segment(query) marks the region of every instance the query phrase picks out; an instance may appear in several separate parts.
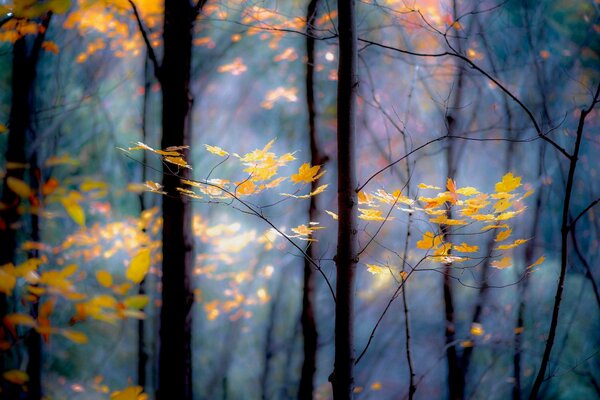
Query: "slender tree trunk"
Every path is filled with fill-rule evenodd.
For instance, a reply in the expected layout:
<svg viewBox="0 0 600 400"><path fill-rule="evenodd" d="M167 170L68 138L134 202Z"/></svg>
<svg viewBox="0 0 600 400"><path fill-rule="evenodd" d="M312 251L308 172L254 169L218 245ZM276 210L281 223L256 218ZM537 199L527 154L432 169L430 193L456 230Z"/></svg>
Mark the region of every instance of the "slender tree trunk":
<svg viewBox="0 0 600 400"><path fill-rule="evenodd" d="M598 101L600 94L600 85L599 85L589 108L581 110L573 153L569 157L569 170L566 184L563 207L561 226L561 259L559 279L556 291L552 317L548 333L544 352L541 363L530 394L530 399L536 399L542 384L544 380L555 338L563 293L568 262L568 238L570 227L569 221L570 205L574 182L575 172L577 165L581 144L583 137L583 131L586 117L592 110Z"/></svg>
<svg viewBox="0 0 600 400"><path fill-rule="evenodd" d="M312 399L314 387L313 383L316 366L318 335L315 318L314 302L315 272L309 261L306 257L304 263L304 271L301 320L303 339L303 351L304 355L298 394L298 399ZM318 0L310 0L307 10L307 26L306 49L307 58L306 67L306 98L308 117L309 136L311 153L311 165L317 165L322 163L316 136L316 120L314 86L315 47L314 26L317 14L317 6ZM310 200L308 216L310 221L315 221L317 217L317 206L316 197L312 196ZM313 247L309 242L306 252L307 256L314 260ZM315 191L320 181L316 180L311 183L311 191Z"/></svg>
<svg viewBox="0 0 600 400"><path fill-rule="evenodd" d="M461 367L461 361L458 354L456 343L456 325L454 311L453 289L451 276L452 270L452 264L448 263L444 265L443 286L443 293L445 328L445 340L448 375L447 379L448 387L448 395L451 400L461 400L464 396L465 377ZM446 119L449 138L448 141L448 146L446 150L448 179L454 179L456 172L456 164L454 158L455 149L454 142L451 136L455 133L455 128L456 120L449 114ZM461 69L458 76L458 82L454 99L453 110L459 109L461 103L464 71ZM448 225L441 225L440 228L444 236L444 241L452 244L452 227ZM447 219L452 219L452 210L449 208L446 213Z"/></svg>
<svg viewBox="0 0 600 400"><path fill-rule="evenodd" d="M185 167L176 172L178 176L173 176L173 166L163 166L163 186L168 194L162 198L163 231L162 298L160 337L158 390L157 397L162 400L171 399L192 400L192 391L191 310L194 299L191 284L191 270L193 266L193 246L191 205L178 194L175 188L180 186L180 178L189 177L189 172ZM190 145L190 134L188 124L188 116L191 106L191 99L189 90L193 25L196 14L192 5L186 0L165 0L164 41L164 57L159 76L163 94L162 115L162 136L161 147Z"/></svg>
<svg viewBox="0 0 600 400"><path fill-rule="evenodd" d="M354 284L357 259L356 238L356 217L357 209L355 163L355 128L356 92L358 88L357 63L357 41L355 19L355 0L338 0L339 57L337 115L338 196L338 240L336 260L337 279L336 284L335 356L335 365L332 380L334 400L352 399L354 382L353 369L355 360L353 320L354 314Z"/></svg>

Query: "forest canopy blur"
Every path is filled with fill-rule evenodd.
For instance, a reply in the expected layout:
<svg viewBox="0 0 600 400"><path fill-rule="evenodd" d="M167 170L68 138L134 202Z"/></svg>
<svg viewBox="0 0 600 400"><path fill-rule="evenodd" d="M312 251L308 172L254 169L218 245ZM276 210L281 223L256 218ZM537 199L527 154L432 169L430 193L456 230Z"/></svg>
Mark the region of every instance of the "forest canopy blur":
<svg viewBox="0 0 600 400"><path fill-rule="evenodd" d="M599 187L600 3L596 0L483 0L288 1L266 0L0 0L0 399L341 399L594 398L600 396L599 287Z"/></svg>

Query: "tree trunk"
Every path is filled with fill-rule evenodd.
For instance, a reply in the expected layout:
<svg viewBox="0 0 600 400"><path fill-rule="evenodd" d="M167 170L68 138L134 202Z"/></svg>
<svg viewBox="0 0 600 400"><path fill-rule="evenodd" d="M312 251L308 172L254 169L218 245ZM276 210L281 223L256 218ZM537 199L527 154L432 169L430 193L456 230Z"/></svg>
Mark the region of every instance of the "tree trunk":
<svg viewBox="0 0 600 400"><path fill-rule="evenodd" d="M334 399L339 400L352 398L354 381L353 372L355 358L353 345L354 333L353 327L354 305L354 284L357 259L356 251L356 216L357 210L354 137L355 133L355 120L356 92L358 87L357 64L357 41L355 25L355 0L338 0L339 59L337 105L337 146L338 168L338 240L336 260L337 277L336 282L335 358L334 372L331 377Z"/></svg>
<svg viewBox="0 0 600 400"><path fill-rule="evenodd" d="M315 318L314 301L315 272L307 257L304 262L304 271L301 320L303 339L303 349L304 355L298 394L298 399L312 399L314 388L313 384L316 367L316 362L318 335ZM307 27L306 50L307 54L306 69L306 98L308 117L309 136L311 153L311 165L317 165L322 162L316 138L316 120L314 86L315 41L314 36L314 25L317 14L317 6L318 0L310 0L307 10ZM315 221L317 217L317 207L316 198L311 196L308 215L310 221ZM314 259L313 246L309 243L306 252L308 258ZM311 192L316 190L319 183L318 179L311 183Z"/></svg>
<svg viewBox="0 0 600 400"><path fill-rule="evenodd" d="M178 171L173 171L174 167L164 165L162 183L168 195L164 196L162 204L163 226L162 299L160 337L158 389L157 397L162 400L169 399L192 399L191 309L194 298L191 285L191 270L193 266L193 239L191 227L192 219L190 203L184 200L177 192L175 188L180 186L180 178L189 178L189 169L182 168ZM194 7L188 1L176 0L165 0L164 41L164 57L159 76L163 95L162 114L162 136L161 147L190 145L190 138L188 120L191 104L189 89L193 24L195 17Z"/></svg>
<svg viewBox="0 0 600 400"><path fill-rule="evenodd" d="M9 119L9 132L6 156L6 162L25 165L30 161L30 171L31 189L36 190L38 186L39 174L35 149L31 150L32 155L31 160L27 160L26 142L33 143L35 138L27 135L32 133L31 126L31 108L34 96L33 89L41 47L53 13L47 13L41 20L39 31L28 53L26 37L22 37L15 41L13 48L12 77L11 86L12 95L11 100L11 109ZM16 230L20 228L21 216L18 211L21 200L7 185L8 178L24 180L25 176L25 166L15 168L8 168L3 180L2 202L9 206L0 212L0 242L3 246L0 250L0 266L9 263L15 263L15 255L17 244ZM38 399L42 398L41 383L41 337L33 328L28 334L25 343L28 354L27 372L29 376L28 389L26 393L26 399ZM31 240L39 241L39 220L37 214L31 213ZM0 320L2 320L8 309L8 302L5 294L0 294ZM38 303L33 303L31 310L32 317L37 318ZM33 206L39 201L35 193L28 200ZM3 354L0 358L0 370L5 371L6 367ZM2 391L6 395L11 396L7 391ZM9 335L5 329L5 338Z"/></svg>

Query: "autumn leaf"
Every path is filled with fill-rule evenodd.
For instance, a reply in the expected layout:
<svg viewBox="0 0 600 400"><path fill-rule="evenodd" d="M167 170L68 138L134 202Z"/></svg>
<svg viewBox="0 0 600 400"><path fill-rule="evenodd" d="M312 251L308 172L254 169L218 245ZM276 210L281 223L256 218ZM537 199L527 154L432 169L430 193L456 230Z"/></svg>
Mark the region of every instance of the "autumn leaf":
<svg viewBox="0 0 600 400"><path fill-rule="evenodd" d="M143 388L140 386L131 386L119 391L112 392L110 396L111 400L147 400L148 397L147 394L143 393Z"/></svg>
<svg viewBox="0 0 600 400"><path fill-rule="evenodd" d="M447 181L447 185L446 185L449 192L449 194L451 198L451 203L454 204L458 201L458 195L456 191L457 187L456 186L456 182L450 178L448 178Z"/></svg>
<svg viewBox="0 0 600 400"><path fill-rule="evenodd" d="M531 269L542 264L545 260L545 256L540 256L535 262L526 268L527 269Z"/></svg>
<svg viewBox="0 0 600 400"><path fill-rule="evenodd" d="M183 157L179 156L165 156L163 161L185 168L192 169L192 167L188 164L187 163Z"/></svg>
<svg viewBox="0 0 600 400"><path fill-rule="evenodd" d="M29 377L27 373L23 371L19 370L10 370L3 373L3 378L7 381L14 384L18 385L22 385L28 382L29 381Z"/></svg>
<svg viewBox="0 0 600 400"><path fill-rule="evenodd" d="M421 182L418 186L418 188L425 189L430 189L441 190L441 188L437 186L430 185L422 183Z"/></svg>
<svg viewBox="0 0 600 400"><path fill-rule="evenodd" d="M41 46L45 51L51 52L55 54L57 54L59 53L59 49L57 44L55 42L51 41L44 41Z"/></svg>
<svg viewBox="0 0 600 400"><path fill-rule="evenodd" d="M8 132L8 128L4 124L0 123L0 134L4 134L4 133Z"/></svg>
<svg viewBox="0 0 600 400"><path fill-rule="evenodd" d="M296 195L284 193L281 193L281 195L300 199L305 199L319 194L325 191L325 190L328 186L328 184L325 184L318 187L318 188L306 195Z"/></svg>
<svg viewBox="0 0 600 400"><path fill-rule="evenodd" d="M495 268L500 269L504 269L509 267L512 265L512 261L510 257L504 257L503 259L497 260L492 261L490 265Z"/></svg>
<svg viewBox="0 0 600 400"><path fill-rule="evenodd" d="M149 297L146 295L134 295L127 298L123 301L123 303L127 308L136 309L142 309L147 305L149 301Z"/></svg>
<svg viewBox="0 0 600 400"><path fill-rule="evenodd" d="M64 329L60 331L60 334L71 341L78 344L86 344L88 341L88 337L84 333L76 331Z"/></svg>
<svg viewBox="0 0 600 400"><path fill-rule="evenodd" d="M482 325L479 323L474 323L476 322L472 323L470 330L471 335L476 336L480 336L484 334L484 330Z"/></svg>
<svg viewBox="0 0 600 400"><path fill-rule="evenodd" d="M530 240L528 239L517 239L512 243L504 245L501 245L496 248L499 250L506 250L514 248L519 246L522 244L523 244Z"/></svg>
<svg viewBox="0 0 600 400"><path fill-rule="evenodd" d="M360 219L370 221L384 221L387 219L383 216L381 210L371 209L363 209L359 208L358 210L361 214L357 217ZM391 217L386 218L389 220L395 219L392 217Z"/></svg>
<svg viewBox="0 0 600 400"><path fill-rule="evenodd" d="M459 245L455 245L453 248L457 251L465 253L470 253L478 251L478 246L474 245L475 246L471 246L464 242Z"/></svg>
<svg viewBox="0 0 600 400"><path fill-rule="evenodd" d="M7 264L0 267L0 293L4 293L10 296L13 290L16 285L17 279L15 275L14 269L14 265L10 264Z"/></svg>
<svg viewBox="0 0 600 400"><path fill-rule="evenodd" d="M420 249L427 250L437 247L442 243L442 235L436 235L432 232L428 231L424 233L424 234L421 240L417 242L416 247Z"/></svg>
<svg viewBox="0 0 600 400"><path fill-rule="evenodd" d="M324 175L325 171L319 172L321 165L316 165L311 167L309 163L303 163L300 167L297 173L290 176L291 181L294 183L310 183L318 179Z"/></svg>
<svg viewBox="0 0 600 400"><path fill-rule="evenodd" d="M207 151L213 154L220 156L225 156L229 155L229 153L221 148L217 146L213 146L206 144L204 145Z"/></svg>
<svg viewBox="0 0 600 400"><path fill-rule="evenodd" d="M367 267L367 271L374 275L376 275L384 272L385 270L385 269L381 267L374 264L365 264Z"/></svg>
<svg viewBox="0 0 600 400"><path fill-rule="evenodd" d="M151 251L147 248L138 252L136 256L132 260L126 272L126 278L132 282L137 284L141 282L144 278L149 270L151 261L150 257Z"/></svg>
<svg viewBox="0 0 600 400"><path fill-rule="evenodd" d="M111 274L108 271L102 270L96 272L96 278L99 284L104 287L108 287L107 288L111 287L113 282Z"/></svg>
<svg viewBox="0 0 600 400"><path fill-rule="evenodd" d="M85 226L85 213L82 207L76 200L73 196L69 196L60 200L67 213L77 224L81 226Z"/></svg>
<svg viewBox="0 0 600 400"><path fill-rule="evenodd" d="M28 198L32 193L32 191L28 184L21 180L13 177L9 177L5 180L7 185L11 190L22 198Z"/></svg>
<svg viewBox="0 0 600 400"><path fill-rule="evenodd" d="M335 220L338 220L338 215L335 213L328 210L325 210L325 214L326 213L332 217L334 221Z"/></svg>
<svg viewBox="0 0 600 400"><path fill-rule="evenodd" d="M9 314L4 317L4 323L14 326L17 325L22 325L26 326L33 327L37 325L36 321L31 315L19 313L12 313L14 314Z"/></svg>
<svg viewBox="0 0 600 400"><path fill-rule="evenodd" d="M430 222L442 225L450 225L454 226L461 225L466 225L467 223L466 221L455 219L450 219L445 215L439 215L438 217L430 219Z"/></svg>
<svg viewBox="0 0 600 400"><path fill-rule="evenodd" d="M521 184L521 178L513 176L514 175L510 172L503 176L501 181L495 184L495 188L496 192L501 192L508 193L518 188Z"/></svg>
<svg viewBox="0 0 600 400"><path fill-rule="evenodd" d="M464 187L456 190L456 193L466 196L471 196L480 194L480 193L476 188L472 187Z"/></svg>
<svg viewBox="0 0 600 400"><path fill-rule="evenodd" d="M500 242L505 240L511 235L512 231L512 229L510 228L508 229L507 229L498 233L495 239L496 242Z"/></svg>

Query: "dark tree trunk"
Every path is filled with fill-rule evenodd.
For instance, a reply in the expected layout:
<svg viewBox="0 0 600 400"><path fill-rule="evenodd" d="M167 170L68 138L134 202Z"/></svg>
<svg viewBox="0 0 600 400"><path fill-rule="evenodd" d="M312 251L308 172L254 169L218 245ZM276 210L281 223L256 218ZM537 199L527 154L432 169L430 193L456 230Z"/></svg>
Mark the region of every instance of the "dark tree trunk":
<svg viewBox="0 0 600 400"><path fill-rule="evenodd" d="M34 149L28 150L32 154L31 160L27 160L27 153L26 144L34 142L34 133L31 127L31 109L34 96L33 91L40 51L53 13L48 13L42 19L39 32L34 41L29 52L26 37L19 38L13 45L13 54L11 92L11 110L9 118L9 132L6 156L6 162L25 165L30 161L30 185L33 190L37 189L40 177L37 167L37 157ZM9 206L4 210L0 212L0 265L15 262L15 255L17 243L16 232L20 224L21 216L18 211L21 200L14 192L7 187L7 180L11 177L21 180L25 179L25 167L8 168L3 180L2 202ZM26 369L29 376L28 389L26 393L26 399L38 399L42 398L41 383L41 339L37 331L31 330L26 337L25 344L28 354L28 364ZM39 241L39 220L36 214L31 213L31 240ZM8 303L5 295L0 293L0 321L7 312ZM33 303L31 311L32 317L37 318L38 303ZM39 201L34 192L28 200L33 206ZM6 370L4 354L0 358L0 370ZM1 392L10 397L11 393ZM6 330L3 335L9 336Z"/></svg>
<svg viewBox="0 0 600 400"><path fill-rule="evenodd" d="M316 367L316 362L318 335L315 318L314 301L315 270L306 257L304 263L304 273L302 299L302 308L301 319L303 339L303 346L304 355L298 394L298 399L312 399L314 388L313 384ZM315 41L314 36L314 25L317 14L317 6L318 0L310 0L307 10L307 27L306 50L307 54L306 69L306 96L311 157L311 165L317 165L322 162L316 138L316 120L314 86ZM317 217L317 206L316 199L313 195L310 199L309 212L309 221L315 221ZM309 244L305 252L309 258L314 259L313 246ZM315 191L319 183L318 179L311 183L311 191Z"/></svg>
<svg viewBox="0 0 600 400"><path fill-rule="evenodd" d="M191 204L180 197L175 188L180 185L180 178L189 177L189 169L182 168L173 176L173 166L163 166L163 185L168 195L164 196L162 204L163 226L162 299L160 337L158 389L157 397L162 400L171 399L179 399L184 400L192 398L191 310L194 298L191 285L191 271L193 264L193 240L191 228ZM196 14L193 5L186 0L165 0L164 41L164 57L159 76L163 94L162 115L162 136L161 147L190 145L190 136L188 124L191 105L191 99L189 90L193 25Z"/></svg>
<svg viewBox="0 0 600 400"><path fill-rule="evenodd" d="M336 260L337 277L336 282L335 358L334 372L331 377L334 399L339 400L352 398L354 381L353 372L355 359L353 322L354 312L354 284L357 260L356 237L356 219L357 209L355 163L355 128L356 94L358 87L357 64L357 39L355 26L355 0L338 0L339 60L337 104L337 145L338 167L338 240Z"/></svg>

